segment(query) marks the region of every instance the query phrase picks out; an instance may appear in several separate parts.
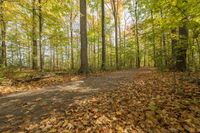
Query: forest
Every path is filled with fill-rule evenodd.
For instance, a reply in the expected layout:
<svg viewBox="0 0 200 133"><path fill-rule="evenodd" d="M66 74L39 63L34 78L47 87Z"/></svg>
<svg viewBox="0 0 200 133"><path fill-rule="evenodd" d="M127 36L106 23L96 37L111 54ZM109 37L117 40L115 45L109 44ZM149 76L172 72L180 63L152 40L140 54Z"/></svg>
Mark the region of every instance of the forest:
<svg viewBox="0 0 200 133"><path fill-rule="evenodd" d="M88 132L117 133L170 133L187 132L196 133L200 132L200 0L0 0L0 132L10 133L21 132L41 133L45 132L54 133Z"/></svg>

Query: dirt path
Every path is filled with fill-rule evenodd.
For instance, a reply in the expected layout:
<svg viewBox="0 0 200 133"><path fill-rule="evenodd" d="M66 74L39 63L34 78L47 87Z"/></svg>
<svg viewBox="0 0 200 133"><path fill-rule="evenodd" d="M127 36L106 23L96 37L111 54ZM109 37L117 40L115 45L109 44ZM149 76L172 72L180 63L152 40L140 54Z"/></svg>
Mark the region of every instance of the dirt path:
<svg viewBox="0 0 200 133"><path fill-rule="evenodd" d="M40 90L31 91L13 94L12 94L6 96L0 97L0 132L8 130L12 128L12 131L17 131L20 127L20 125L24 125L24 123L32 122L36 122L49 116L46 116L53 111L57 111L62 112L72 103L77 100L85 98L101 91L105 91L111 89L116 88L119 82L123 81L127 82L133 80L132 76L135 72L135 70L128 70L124 71L113 72L109 74L103 75L99 77L95 76L91 76L79 81L74 81L63 85L45 88Z"/></svg>

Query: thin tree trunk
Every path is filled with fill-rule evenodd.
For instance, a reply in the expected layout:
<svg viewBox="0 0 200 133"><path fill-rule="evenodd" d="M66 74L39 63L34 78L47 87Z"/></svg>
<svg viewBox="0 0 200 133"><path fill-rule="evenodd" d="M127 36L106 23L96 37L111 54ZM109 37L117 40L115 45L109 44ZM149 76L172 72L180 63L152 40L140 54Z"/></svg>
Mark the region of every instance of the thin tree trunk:
<svg viewBox="0 0 200 133"><path fill-rule="evenodd" d="M136 67L139 68L140 68L140 48L139 44L138 29L138 15L137 10L138 4L137 0L135 0L135 36L137 48L136 61Z"/></svg>
<svg viewBox="0 0 200 133"><path fill-rule="evenodd" d="M43 57L42 55L42 61L43 69L47 68L45 66L45 55L44 57L45 53L45 47L42 47L42 53ZM46 41L45 40L43 44L46 45Z"/></svg>
<svg viewBox="0 0 200 133"><path fill-rule="evenodd" d="M152 26L153 40L152 39L153 47L153 58L154 62L154 66L155 68L157 64L156 61L156 54L155 41L155 32L154 19L153 12L151 9L151 16L152 22Z"/></svg>
<svg viewBox="0 0 200 133"><path fill-rule="evenodd" d="M55 59L56 61L55 53L55 49L56 48L52 47L53 59L53 71L55 71L55 61L56 63Z"/></svg>
<svg viewBox="0 0 200 133"><path fill-rule="evenodd" d="M115 27L115 48L116 62L116 68L119 69L119 65L118 50L118 20L117 15L118 15L117 11L116 2L115 0L112 0L112 6L114 19Z"/></svg>
<svg viewBox="0 0 200 133"><path fill-rule="evenodd" d="M72 7L72 3L71 1L71 5L70 16L70 34L71 38L70 36L71 51L71 68L73 71L74 67L74 57L73 44L73 22L72 24L73 18L73 14Z"/></svg>
<svg viewBox="0 0 200 133"><path fill-rule="evenodd" d="M20 43L18 45L19 58L19 61L20 71L22 67L22 55Z"/></svg>
<svg viewBox="0 0 200 133"><path fill-rule="evenodd" d="M66 29L67 31L67 44L69 44L65 47L66 51L66 60L67 64L66 65L67 69L71 68L67 65L69 65L68 61L70 56L69 47L68 45L70 45L70 39L69 41L70 37L70 27L69 29L70 25L67 25Z"/></svg>
<svg viewBox="0 0 200 133"><path fill-rule="evenodd" d="M163 33L162 38L163 43L163 47L164 61L164 66L167 66L168 62L167 64L167 55L166 44L166 40L165 33Z"/></svg>
<svg viewBox="0 0 200 133"><path fill-rule="evenodd" d="M35 70L37 69L37 46L36 31L36 4L35 0L32 0L32 69Z"/></svg>
<svg viewBox="0 0 200 133"><path fill-rule="evenodd" d="M198 65L200 68L200 45L198 39L199 38L196 38L196 42L198 47L198 51L199 61L199 65Z"/></svg>
<svg viewBox="0 0 200 133"><path fill-rule="evenodd" d="M171 69L174 70L177 68L175 66L177 53L176 48L178 44L177 35L177 29L175 28L174 27L171 31L171 37L172 51L172 62L171 66L172 64Z"/></svg>
<svg viewBox="0 0 200 133"><path fill-rule="evenodd" d="M122 42L121 31L121 23L119 15L118 18L118 23L119 37L119 65L121 68L122 60L122 53L121 52L122 48L121 44L122 46Z"/></svg>
<svg viewBox="0 0 200 133"><path fill-rule="evenodd" d="M0 11L1 9L0 14L0 18L1 22L0 20L1 26L1 34L2 42L1 46L2 44L1 55L2 60L0 61L1 65L3 65L5 68L7 65L7 63L6 54L7 56L6 51L6 23L4 19L4 11L3 4L4 0L0 0Z"/></svg>
<svg viewBox="0 0 200 133"><path fill-rule="evenodd" d="M124 43L123 41L124 45L124 49L123 51L124 57L124 67L126 67L126 24L127 26L126 22L127 24L125 17L124 20L124 34L123 32L124 36L123 34L124 38Z"/></svg>
<svg viewBox="0 0 200 133"><path fill-rule="evenodd" d="M145 32L145 36L144 49L144 67L146 67L146 59L147 49L146 45L147 47L147 41L146 34Z"/></svg>
<svg viewBox="0 0 200 133"><path fill-rule="evenodd" d="M171 30L171 36L172 50L172 59L174 63L176 59L176 49L178 41L176 35L177 37L177 29L175 28Z"/></svg>
<svg viewBox="0 0 200 133"><path fill-rule="evenodd" d="M164 60L163 63L164 61L164 66L167 66L167 57L166 44L166 37L164 32L162 35L163 51L163 57L164 55L163 60ZM163 14L161 9L161 18L163 18Z"/></svg>
<svg viewBox="0 0 200 133"><path fill-rule="evenodd" d="M59 58L58 47L57 45L55 50L56 54L56 70L59 70Z"/></svg>
<svg viewBox="0 0 200 133"><path fill-rule="evenodd" d="M94 69L96 69L96 35L95 33L93 37L94 42L93 47L93 61ZM94 34L95 32L95 17L93 15L93 26Z"/></svg>
<svg viewBox="0 0 200 133"><path fill-rule="evenodd" d="M14 50L13 49L14 45L15 44L11 43L11 62L13 66L14 62Z"/></svg>
<svg viewBox="0 0 200 133"><path fill-rule="evenodd" d="M39 43L40 57L40 71L43 71L43 62L42 47L42 5L41 4L42 0L38 0L39 4Z"/></svg>
<svg viewBox="0 0 200 133"><path fill-rule="evenodd" d="M97 54L98 58L98 68L100 68L100 37L98 33L98 42L97 46L98 56Z"/></svg>
<svg viewBox="0 0 200 133"><path fill-rule="evenodd" d="M110 46L110 65L112 68L113 64L112 53L112 41L111 34L109 38Z"/></svg>
<svg viewBox="0 0 200 133"><path fill-rule="evenodd" d="M104 0L101 0L102 4L101 2L102 12L102 22L101 20L102 24L102 64L101 69L104 70L106 69L106 53L105 38L105 17L104 4Z"/></svg>

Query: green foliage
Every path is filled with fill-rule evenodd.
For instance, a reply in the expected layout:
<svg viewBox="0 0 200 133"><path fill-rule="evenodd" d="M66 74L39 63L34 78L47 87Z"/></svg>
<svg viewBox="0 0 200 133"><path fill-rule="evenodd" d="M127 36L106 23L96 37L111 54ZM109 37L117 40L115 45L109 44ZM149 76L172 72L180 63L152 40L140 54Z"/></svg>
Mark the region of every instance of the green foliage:
<svg viewBox="0 0 200 133"><path fill-rule="evenodd" d="M165 60L170 60L172 57L172 53L171 38L175 35L171 35L171 29L179 27L186 24L190 34L189 38L194 40L194 42L190 43L189 56L191 56L192 50L196 60L195 61L196 66L200 65L196 59L200 60L198 44L200 29L200 3L196 0L186 0L188 2L172 0L138 0L137 14L135 14L135 3L131 0L120 0L115 3L118 4L118 32L121 31L121 36L118 36L119 44L119 56L122 68L135 66L136 51L135 28L135 17L138 17L138 27L140 50L139 56L143 62L145 56L148 63L153 66L155 60L158 68L162 69L166 67L163 62ZM45 70L70 70L71 49L73 48L74 53L75 71L80 66L80 39L79 20L80 16L79 9L79 0L65 0L42 0L40 5L36 0L36 37L39 41L39 29L38 25L39 17L38 18L39 13L38 9L41 5L42 13L42 57L44 61ZM8 1L4 1L3 5L4 11L4 19L6 23L7 62L8 66L27 67L31 67L32 39L32 1L20 0L16 2ZM88 52L90 67L96 70L100 69L101 59L101 7L101 0L92 1L88 0L87 2L88 36ZM114 25L112 6L110 1L105 0L105 17L106 51L108 67L115 67L115 62ZM72 48L70 41L70 21L72 21L73 43ZM162 37L165 33L165 51L164 49ZM157 54L154 58L154 49ZM70 15L72 12L72 20L70 20ZM179 38L177 30L176 38ZM166 52L166 56L164 57L164 52Z"/></svg>

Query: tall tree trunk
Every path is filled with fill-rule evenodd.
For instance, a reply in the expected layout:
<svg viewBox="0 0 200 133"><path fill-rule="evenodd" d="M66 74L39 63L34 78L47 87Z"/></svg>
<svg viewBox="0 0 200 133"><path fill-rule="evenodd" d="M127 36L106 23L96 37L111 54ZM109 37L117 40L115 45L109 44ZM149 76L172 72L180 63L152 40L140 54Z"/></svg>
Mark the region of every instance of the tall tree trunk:
<svg viewBox="0 0 200 133"><path fill-rule="evenodd" d="M140 68L140 48L139 44L138 29L138 13L137 12L138 2L139 1L135 0L135 36L137 48L136 57L136 67L139 68Z"/></svg>
<svg viewBox="0 0 200 133"><path fill-rule="evenodd" d="M64 47L62 45L61 56L61 63L60 61L61 67L60 65L61 70L64 70L63 63L64 65L64 57L63 59L64 55L63 53Z"/></svg>
<svg viewBox="0 0 200 133"><path fill-rule="evenodd" d="M88 66L88 62L87 47L87 15L86 0L80 0L80 27L81 43L81 66L79 70L80 73L88 73L89 71Z"/></svg>
<svg viewBox="0 0 200 133"><path fill-rule="evenodd" d="M1 36L2 40L1 44L2 42L1 46L2 44L1 49L2 47L1 52L1 61L0 62L2 66L6 67L7 66L6 53L6 23L4 17L4 12L3 1L5 0L0 0L0 16L1 30Z"/></svg>
<svg viewBox="0 0 200 133"><path fill-rule="evenodd" d="M15 44L11 43L11 62L12 66L14 63L14 52L13 47L14 49L14 45Z"/></svg>
<svg viewBox="0 0 200 133"><path fill-rule="evenodd" d="M123 38L124 40L123 44L124 46L123 53L124 56L123 61L124 59L123 64L125 68L126 66L126 22L125 24L124 33Z"/></svg>
<svg viewBox="0 0 200 133"><path fill-rule="evenodd" d="M164 66L167 66L167 56L166 43L166 36L164 32L163 31L162 37L163 51L163 57L164 55L163 59L164 61L163 60ZM163 18L163 13L161 9L161 18Z"/></svg>
<svg viewBox="0 0 200 133"><path fill-rule="evenodd" d="M98 42L97 46L98 56L97 54L98 58L98 69L100 66L100 37L98 33Z"/></svg>
<svg viewBox="0 0 200 133"><path fill-rule="evenodd" d="M199 38L196 38L196 42L198 47L198 53L199 61L198 65L200 68L200 45L198 39Z"/></svg>
<svg viewBox="0 0 200 133"><path fill-rule="evenodd" d="M32 41L29 41L30 40L31 40L31 37L28 37L28 44L29 48L29 55L28 53L29 58L28 56L29 68L33 67L32 66L32 52L31 54L32 48L32 44L31 46L32 42Z"/></svg>
<svg viewBox="0 0 200 133"><path fill-rule="evenodd" d="M153 12L151 9L151 13L152 25L152 29L153 37L152 41L153 45L153 58L154 62L154 66L155 68L157 64L156 59L156 53L155 40L155 30L154 19Z"/></svg>
<svg viewBox="0 0 200 133"><path fill-rule="evenodd" d="M183 16L185 17L182 20L182 26L179 27L179 46L175 49L177 50L176 53L177 51L176 64L176 70L180 71L184 71L182 72L186 71L187 67L187 60L186 62L188 44L189 36L189 32L187 26L187 16ZM181 4L186 5L188 1L188 0L185 0L181 2L183 3ZM183 12L181 13L185 14L186 10L186 8L184 9L183 7Z"/></svg>
<svg viewBox="0 0 200 133"><path fill-rule="evenodd" d="M177 54L176 61L176 69L179 71L186 71L187 64L186 63L186 56L188 44L188 30L186 24L182 25L184 26L179 27L179 39L180 37L179 45L176 49Z"/></svg>
<svg viewBox="0 0 200 133"><path fill-rule="evenodd" d="M164 66L167 66L167 56L166 43L166 36L164 32L162 36L163 47L164 61Z"/></svg>
<svg viewBox="0 0 200 133"><path fill-rule="evenodd" d="M71 68L67 65L69 65L68 60L70 56L69 48L68 44L69 46L70 44L70 39L69 41L70 37L70 25L66 25L67 39L67 43L68 45L64 47L66 48L65 49L66 63L66 67L67 69Z"/></svg>
<svg viewBox="0 0 200 133"><path fill-rule="evenodd" d="M112 36L110 34L109 38L110 46L110 65L112 68L113 64L112 51L113 51L112 48Z"/></svg>
<svg viewBox="0 0 200 133"><path fill-rule="evenodd" d="M113 12L115 27L115 46L116 60L116 68L119 69L119 65L118 50L118 20L117 15L118 15L117 11L116 4L115 0L112 0Z"/></svg>
<svg viewBox="0 0 200 133"><path fill-rule="evenodd" d="M124 30L123 35L124 43L123 41L124 45L123 43L124 47L123 51L124 57L124 67L126 67L126 29L127 21L125 17L124 18ZM125 16L125 15L124 14L124 16Z"/></svg>
<svg viewBox="0 0 200 133"><path fill-rule="evenodd" d="M19 58L19 61L20 71L23 65L22 62L22 55L20 43L18 45Z"/></svg>
<svg viewBox="0 0 200 133"><path fill-rule="evenodd" d="M44 55L45 55L45 47L42 47L42 56L43 54L42 59L42 64L44 70L45 68L45 59L46 59ZM44 45L48 44L46 42L46 39L43 43Z"/></svg>
<svg viewBox="0 0 200 133"><path fill-rule="evenodd" d="M95 70L96 68L96 38L95 25L95 17L93 14L93 22L92 26L93 24L93 28L95 35L94 33L93 40L94 40L93 43L94 43L93 46L93 66Z"/></svg>
<svg viewBox="0 0 200 133"><path fill-rule="evenodd" d="M118 28L119 36L118 34L119 38L119 65L121 68L122 62L122 55L121 50L122 52L122 45L121 47L122 43L121 30L121 21L119 15L118 18Z"/></svg>
<svg viewBox="0 0 200 133"><path fill-rule="evenodd" d="M144 67L146 67L146 64L147 60L146 62L147 49L147 39L146 35L147 36L145 32L145 37L144 46Z"/></svg>
<svg viewBox="0 0 200 133"><path fill-rule="evenodd" d="M175 28L174 27L171 31L171 37L172 51L172 65L171 63L172 67L171 69L176 69L175 66L177 51L176 53L176 48L178 44L177 35L177 29Z"/></svg>
<svg viewBox="0 0 200 133"><path fill-rule="evenodd" d="M56 49L55 50L56 56L55 54L56 58L56 70L60 70L59 67L59 59L58 46L56 44Z"/></svg>
<svg viewBox="0 0 200 133"><path fill-rule="evenodd" d="M71 0L71 4L70 17L70 37L71 51L71 68L73 71L74 67L74 56L73 43L73 21L72 23L73 19L73 11L72 6L72 2Z"/></svg>
<svg viewBox="0 0 200 133"><path fill-rule="evenodd" d="M32 0L32 69L35 70L37 69L37 46L36 31L36 1L34 0Z"/></svg>
<svg viewBox="0 0 200 133"><path fill-rule="evenodd" d="M55 68L56 64L55 66L56 62L55 51L55 48L52 46L53 59L53 71L55 71Z"/></svg>
<svg viewBox="0 0 200 133"><path fill-rule="evenodd" d="M41 4L42 0L38 0L39 4L39 43L40 57L40 71L43 71L43 62L42 47L42 4L41 6L42 2Z"/></svg>
<svg viewBox="0 0 200 133"><path fill-rule="evenodd" d="M106 53L105 38L105 17L104 4L104 0L101 0L102 14L102 22L101 20L102 26L102 64L101 69L104 70L106 69Z"/></svg>

